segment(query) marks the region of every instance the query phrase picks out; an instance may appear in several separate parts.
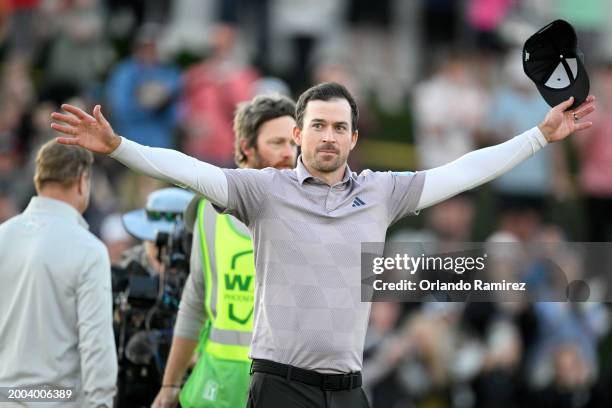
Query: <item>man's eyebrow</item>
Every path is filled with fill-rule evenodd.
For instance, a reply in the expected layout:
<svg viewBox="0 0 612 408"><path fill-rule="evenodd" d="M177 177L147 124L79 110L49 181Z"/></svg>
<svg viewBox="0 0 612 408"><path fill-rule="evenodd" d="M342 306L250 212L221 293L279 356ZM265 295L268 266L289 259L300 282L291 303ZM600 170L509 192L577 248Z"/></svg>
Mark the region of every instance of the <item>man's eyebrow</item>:
<svg viewBox="0 0 612 408"><path fill-rule="evenodd" d="M317 118L311 120L312 123L327 123L327 121L323 119ZM333 122L333 125L338 126L336 125L341 125L348 126L348 122L346 121L339 121L337 122Z"/></svg>

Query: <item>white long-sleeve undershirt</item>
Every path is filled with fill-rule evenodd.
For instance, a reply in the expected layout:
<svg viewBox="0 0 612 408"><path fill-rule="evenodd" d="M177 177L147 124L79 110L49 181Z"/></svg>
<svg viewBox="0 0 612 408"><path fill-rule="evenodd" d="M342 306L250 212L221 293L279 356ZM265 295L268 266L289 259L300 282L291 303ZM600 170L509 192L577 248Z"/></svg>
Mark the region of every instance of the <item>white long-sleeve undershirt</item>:
<svg viewBox="0 0 612 408"><path fill-rule="evenodd" d="M448 164L427 170L422 193L416 210L428 207L462 192L479 186L501 175L531 156L548 143L538 128L535 127L503 143L471 152ZM226 176L220 168L173 150L147 147L123 138L120 145L110 156L134 170L149 176L187 188L199 193L221 207L226 207L228 202L228 186Z"/></svg>
<svg viewBox="0 0 612 408"><path fill-rule="evenodd" d="M220 168L174 150L161 148L154 148L142 145L122 137L121 144L109 155L133 170L148 176L180 186L201 194L215 204L221 207L226 207L228 200L228 186L226 176Z"/></svg>
<svg viewBox="0 0 612 408"><path fill-rule="evenodd" d="M503 174L530 157L548 143L538 127L535 127L503 143L473 151L445 165L430 169L425 171L426 175L423 190L417 206L417 211L440 202L462 192L479 186Z"/></svg>

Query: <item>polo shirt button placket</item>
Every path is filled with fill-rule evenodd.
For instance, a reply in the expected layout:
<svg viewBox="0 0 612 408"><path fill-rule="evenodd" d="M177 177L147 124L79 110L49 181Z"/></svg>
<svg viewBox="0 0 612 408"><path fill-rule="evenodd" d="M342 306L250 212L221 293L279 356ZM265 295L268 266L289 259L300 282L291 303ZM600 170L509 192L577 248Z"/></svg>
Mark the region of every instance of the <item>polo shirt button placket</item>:
<svg viewBox="0 0 612 408"><path fill-rule="evenodd" d="M334 198L333 192L334 186L330 187L329 186L326 198L326 212L329 213L332 211Z"/></svg>
<svg viewBox="0 0 612 408"><path fill-rule="evenodd" d="M330 187L328 192L327 203L327 211L330 212L337 208L340 200L341 192L344 186L344 183L339 183Z"/></svg>

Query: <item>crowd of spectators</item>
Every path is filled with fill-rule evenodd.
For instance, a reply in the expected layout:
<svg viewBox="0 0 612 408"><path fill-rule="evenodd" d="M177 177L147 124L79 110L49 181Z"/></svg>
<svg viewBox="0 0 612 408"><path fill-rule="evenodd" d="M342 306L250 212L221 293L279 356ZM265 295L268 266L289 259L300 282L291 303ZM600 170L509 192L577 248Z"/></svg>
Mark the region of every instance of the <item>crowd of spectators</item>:
<svg viewBox="0 0 612 408"><path fill-rule="evenodd" d="M598 106L593 128L565 143L551 145L491 184L439 204L402 223L392 233L393 239L456 242L493 240L516 242L612 241L612 48L612 26L607 19L612 5L603 0L417 0L173 0L7 0L0 3L0 223L21 211L35 192L32 180L34 152L55 134L49 127L49 114L65 101L89 110L98 102L118 133L145 145L174 148L220 166L233 167L232 117L237 103L271 91L295 96L314 83L334 80L347 86L357 98L361 108L360 141L351 167L416 171L447 163L474 149L502 142L537 124L549 109L522 70L520 46L531 33L558 17L575 25ZM608 322L609 306L601 303L469 304L433 302L421 304L373 303L363 374L374 407L506 407L530 405L563 407L606 406L612 398L612 333ZM96 156L92 202L85 216L93 232L107 244L114 264L134 242L121 225L119 214L144 205L146 196L162 184L129 171L112 159Z"/></svg>

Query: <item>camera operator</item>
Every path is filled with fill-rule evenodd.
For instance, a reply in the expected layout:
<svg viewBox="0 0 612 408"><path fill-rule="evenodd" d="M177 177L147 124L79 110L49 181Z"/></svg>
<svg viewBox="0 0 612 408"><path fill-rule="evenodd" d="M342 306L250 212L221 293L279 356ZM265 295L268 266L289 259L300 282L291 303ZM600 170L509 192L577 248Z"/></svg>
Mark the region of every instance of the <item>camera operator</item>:
<svg viewBox="0 0 612 408"><path fill-rule="evenodd" d="M123 260L113 270L113 286L115 294L115 320L120 369L119 380L118 406L144 406L149 405L159 386L164 363L167 356L181 293L189 270L190 235L186 232L182 218L184 210L195 194L179 188L165 188L153 192L148 196L145 208L132 211L123 215L122 218L126 231L143 242L124 252Z"/></svg>
<svg viewBox="0 0 612 408"><path fill-rule="evenodd" d="M194 194L188 191L173 187L153 191L147 198L146 208L134 210L123 215L122 220L127 231L135 237L143 241L140 245L135 246L125 252L120 265L125 268L133 261L137 262L154 275L162 273L164 266L162 257L166 254L160 254L158 250L161 245L157 242L159 233L166 234L173 234L183 227L182 215Z"/></svg>

